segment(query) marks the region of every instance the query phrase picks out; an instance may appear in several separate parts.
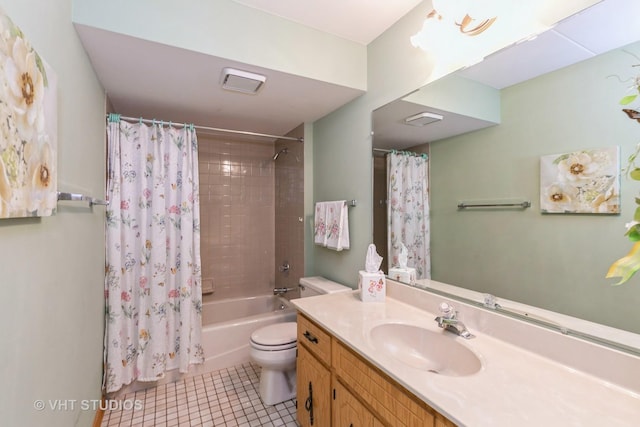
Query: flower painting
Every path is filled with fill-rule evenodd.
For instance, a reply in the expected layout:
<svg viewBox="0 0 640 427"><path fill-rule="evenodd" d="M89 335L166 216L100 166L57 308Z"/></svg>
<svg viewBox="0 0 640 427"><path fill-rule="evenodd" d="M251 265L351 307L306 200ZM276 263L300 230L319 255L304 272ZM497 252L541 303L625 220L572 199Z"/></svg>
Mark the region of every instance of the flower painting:
<svg viewBox="0 0 640 427"><path fill-rule="evenodd" d="M619 185L619 147L608 147L604 148L583 150L568 153L542 156L540 164L540 179L541 183L540 204L543 213L578 213L601 214L620 214Z"/></svg>
<svg viewBox="0 0 640 427"><path fill-rule="evenodd" d="M55 211L57 200L56 154L57 140L56 80L55 74L34 49L21 31L1 9L0 12L0 218L43 216L52 215Z"/></svg>

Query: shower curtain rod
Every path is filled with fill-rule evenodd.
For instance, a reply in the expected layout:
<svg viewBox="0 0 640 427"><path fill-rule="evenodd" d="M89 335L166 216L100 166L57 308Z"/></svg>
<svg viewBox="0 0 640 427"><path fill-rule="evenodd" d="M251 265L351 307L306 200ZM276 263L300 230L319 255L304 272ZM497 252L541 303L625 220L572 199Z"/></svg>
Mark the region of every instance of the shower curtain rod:
<svg viewBox="0 0 640 427"><path fill-rule="evenodd" d="M283 136L260 133L253 132L219 128L193 125L194 128L200 130L221 132L239 134L250 136L281 139L302 142L304 142L304 138L300 137L299 138L295 137ZM118 115L120 120L133 121L137 121L141 123L149 123L154 124L158 123L163 124L167 124L171 126L185 126L186 124L162 121L160 120L139 118L122 116ZM107 118L109 118L111 114L107 114Z"/></svg>
<svg viewBox="0 0 640 427"><path fill-rule="evenodd" d="M428 154L424 153L416 153L416 152L388 149L373 148L372 150L375 152L378 152L386 154L391 153L404 154L418 157L422 157L426 159L428 159Z"/></svg>

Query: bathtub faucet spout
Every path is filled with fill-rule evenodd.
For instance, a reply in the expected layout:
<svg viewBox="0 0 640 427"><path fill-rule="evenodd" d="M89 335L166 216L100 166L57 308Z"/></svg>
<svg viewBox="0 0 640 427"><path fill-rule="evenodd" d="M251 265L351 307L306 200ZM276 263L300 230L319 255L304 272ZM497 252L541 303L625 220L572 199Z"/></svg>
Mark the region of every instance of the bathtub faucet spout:
<svg viewBox="0 0 640 427"><path fill-rule="evenodd" d="M294 288L290 288L282 287L280 288L274 288L273 291L274 295L276 295L281 296L290 291L292 291L296 289Z"/></svg>

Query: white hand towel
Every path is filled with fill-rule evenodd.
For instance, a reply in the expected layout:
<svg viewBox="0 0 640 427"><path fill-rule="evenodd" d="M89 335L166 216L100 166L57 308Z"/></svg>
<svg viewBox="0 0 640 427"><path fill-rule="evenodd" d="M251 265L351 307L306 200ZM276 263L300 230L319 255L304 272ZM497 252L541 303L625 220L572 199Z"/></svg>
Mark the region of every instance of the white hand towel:
<svg viewBox="0 0 640 427"><path fill-rule="evenodd" d="M319 202L315 204L314 227L314 243L321 246L326 246L326 223L327 203L323 202Z"/></svg>
<svg viewBox="0 0 640 427"><path fill-rule="evenodd" d="M346 200L340 200L342 201L324 202L327 204L326 213L326 247L338 251L345 249L349 249L350 243L349 238L348 215L348 209Z"/></svg>

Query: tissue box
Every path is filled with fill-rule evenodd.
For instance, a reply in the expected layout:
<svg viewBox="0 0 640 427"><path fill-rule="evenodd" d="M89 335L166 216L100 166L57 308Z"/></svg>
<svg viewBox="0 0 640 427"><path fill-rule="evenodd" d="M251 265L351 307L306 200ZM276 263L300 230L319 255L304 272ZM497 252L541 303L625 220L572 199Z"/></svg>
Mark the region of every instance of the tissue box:
<svg viewBox="0 0 640 427"><path fill-rule="evenodd" d="M416 272L415 268L408 267L404 268L395 267L389 269L389 277L394 280L405 283L408 283L415 286L416 278Z"/></svg>
<svg viewBox="0 0 640 427"><path fill-rule="evenodd" d="M382 302L385 300L386 292L386 279L384 273L380 271L378 272L373 272L359 271L358 284L360 291L361 300L364 302Z"/></svg>

